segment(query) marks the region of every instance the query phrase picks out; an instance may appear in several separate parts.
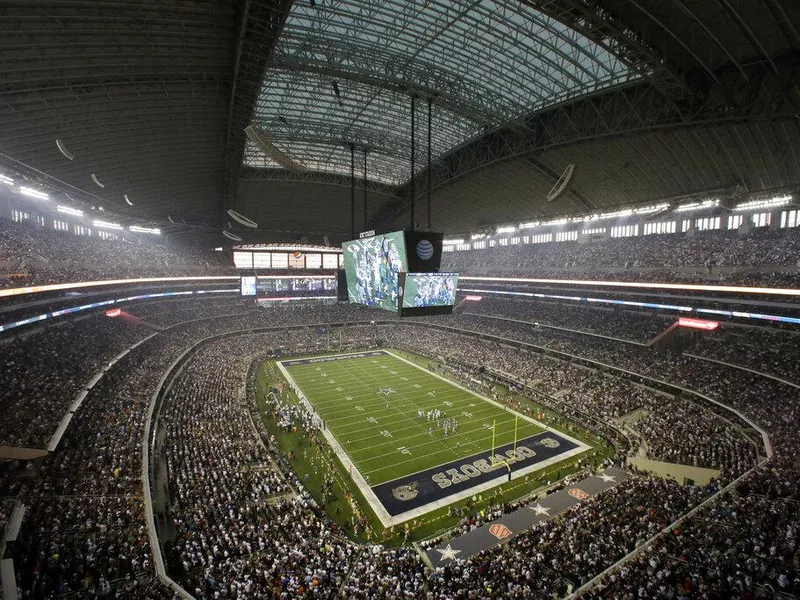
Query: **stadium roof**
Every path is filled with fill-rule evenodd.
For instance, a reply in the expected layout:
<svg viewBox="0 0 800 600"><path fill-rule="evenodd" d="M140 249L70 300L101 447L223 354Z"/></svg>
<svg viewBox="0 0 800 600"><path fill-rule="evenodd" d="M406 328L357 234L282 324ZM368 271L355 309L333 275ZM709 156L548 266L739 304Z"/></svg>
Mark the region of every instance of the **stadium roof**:
<svg viewBox="0 0 800 600"><path fill-rule="evenodd" d="M427 100L432 99L432 154L436 158L490 128L555 103L641 77L606 48L525 3L465 0L358 2L335 0L319 4L295 2L280 37L255 106L254 119L277 146L309 170L350 173L350 145L369 149L368 178L397 185L410 179L411 97L417 95L418 144L427 148L422 125L427 119ZM279 167L275 161L250 142L244 157L248 166ZM421 159L416 167L419 171L426 165Z"/></svg>
<svg viewBox="0 0 800 600"><path fill-rule="evenodd" d="M123 216L188 223L218 233L226 224L223 211L231 206L262 225L245 240L347 237L352 227L350 182L351 146L357 175L357 228L407 225L412 186L422 213L430 180L434 228L457 232L481 223L523 220L709 192L744 193L800 186L800 4L791 0L415 0L135 0L7 0L0 10L0 165L65 188L79 201L103 203ZM571 190L553 203L545 198L567 163L578 166ZM416 97L415 180L411 186L411 97ZM427 168L428 100L431 104L431 170ZM366 146L366 195L362 184Z"/></svg>

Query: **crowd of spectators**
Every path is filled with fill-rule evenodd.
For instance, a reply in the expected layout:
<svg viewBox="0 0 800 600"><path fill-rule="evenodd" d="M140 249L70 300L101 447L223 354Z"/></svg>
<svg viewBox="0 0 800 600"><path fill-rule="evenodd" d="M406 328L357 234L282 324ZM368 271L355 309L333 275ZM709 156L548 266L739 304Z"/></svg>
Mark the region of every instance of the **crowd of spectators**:
<svg viewBox="0 0 800 600"><path fill-rule="evenodd" d="M3 367L0 374L0 445L45 448L67 409L94 376L115 356L153 332L121 320L94 315L86 318L70 320L39 328L14 338L0 340L0 349L3 359Z"/></svg>
<svg viewBox="0 0 800 600"><path fill-rule="evenodd" d="M10 496L17 498L28 508L19 539L8 547L6 555L14 560L18 585L25 595L39 598L73 593L81 597L116 597L167 598L172 596L161 584L153 580L152 558L142 510L141 445L149 400L164 367L179 349L179 345L153 338L140 345L115 364L91 390L70 423L56 451L37 461L24 466L6 465L0 487Z"/></svg>
<svg viewBox="0 0 800 600"><path fill-rule="evenodd" d="M473 315L484 315L537 323L548 326L579 330L585 332L624 339L639 343L647 343L672 323L676 319L671 316L654 315L651 311L645 313L560 302L513 300L501 298L484 297L480 302L468 305L465 313Z"/></svg>
<svg viewBox="0 0 800 600"><path fill-rule="evenodd" d="M705 357L745 367L783 379L796 384L800 385L800 363L797 359L800 354L800 336L797 332L762 328L749 328L739 331L726 328L721 334L705 337L690 350L691 354Z"/></svg>
<svg viewBox="0 0 800 600"><path fill-rule="evenodd" d="M115 363L88 394L55 453L25 466L6 466L0 474L4 497L19 499L29 508L19 540L6 551L14 560L21 589L32 597L56 596L168 598L173 594L153 577L152 558L142 510L141 445L148 403L165 369L192 343L213 335L240 330L244 335L212 342L191 358L162 408L166 434L157 448L167 457L172 551L167 555L189 590L200 597L297 596L301 594L363 598L539 597L567 593L591 579L716 490L639 477L536 528L501 547L431 572L411 548L389 550L351 542L314 502L297 479L283 469L251 425L243 389L249 360L268 352L318 351L381 342L440 359L472 376L507 375L542 394L554 408L581 421L588 417L612 425L636 410L643 415L630 424L641 431L654 458L722 469L724 484L756 464L755 444L701 402L658 393L606 371L587 370L563 356L549 357L433 327L445 326L511 339L613 365L689 388L738 409L769 433L776 457L740 482L734 491L714 502L604 582L596 594L617 595L642 588L642 595L673 597L681 589L716 591L767 585L793 591L798 482L796 390L771 379L691 357L641 349L628 343L466 314L395 325L369 322L392 320L389 314L350 306L296 305L237 313L236 301L169 302L139 312L166 328ZM96 343L131 345L124 333L104 329L119 321L99 318ZM465 532L477 524L468 514L457 531ZM347 328L328 328L331 322L348 322ZM576 330L587 317L576 312Z"/></svg>
<svg viewBox="0 0 800 600"><path fill-rule="evenodd" d="M293 596L318 589L331 590L340 585L358 548L337 534L296 478L291 485L273 460L249 420L243 389L250 356L272 350L279 342L304 347L308 342L308 332L296 331L289 334L260 334L221 340L199 350L173 389L163 408L167 428L164 446L168 460L170 496L173 502L170 516L175 529L174 553L182 579L191 583L190 589L200 598L218 594L224 597L274 597L283 593ZM277 494L281 494L277 501L269 502ZM288 490L300 490L287 496Z"/></svg>
<svg viewBox="0 0 800 600"><path fill-rule="evenodd" d="M620 279L675 281L716 281L756 284L791 285L797 282L797 268L800 257L800 233L793 229L774 231L756 229L744 235L728 230L613 238L585 244L574 241L501 245L486 249L445 252L441 268L471 275L520 275L564 278L574 275ZM85 237L40 226L0 219L0 288L88 280L179 275L215 275L236 273L229 255L185 247L177 249L148 241L104 240L96 236Z"/></svg>
<svg viewBox="0 0 800 600"><path fill-rule="evenodd" d="M700 511L674 529L659 536L652 546L601 581L587 596L617 598L626 595L651 598L699 597L712 598L776 597L779 592L795 598L800 592L800 573L796 566L797 538L800 526L800 513L796 499L778 498L769 487L762 487L767 471L762 469L736 488Z"/></svg>
<svg viewBox="0 0 800 600"><path fill-rule="evenodd" d="M444 252L441 268L467 275L569 277L685 282L717 281L756 284L792 285L798 277L796 268L800 259L800 230L769 231L757 229L741 237L737 231L708 231L615 238L589 243L574 241L500 245L490 248Z"/></svg>
<svg viewBox="0 0 800 600"><path fill-rule="evenodd" d="M478 376L483 365L502 365L502 370L545 395L551 397L562 412L587 414L610 424L618 423L620 419L637 411L641 413L629 425L647 441L647 457L668 462L717 469L729 474L740 474L755 463L755 446L740 434L734 425L705 407L678 397L660 393L627 380L600 373L537 353L526 353L498 344L468 342L456 334L437 331L408 331L411 327L404 325L387 328L387 343L404 346L424 354L427 348L435 348L445 359L473 365L471 376ZM514 323L500 322L503 328L515 327ZM485 323L487 319L474 319L478 323Z"/></svg>
<svg viewBox="0 0 800 600"><path fill-rule="evenodd" d="M712 551L710 544L721 535L704 521L691 520L679 530L662 538L656 548L668 547L661 553L650 553L635 563L640 570L631 572L627 566L607 581L609 596L619 595L624 590L635 595L642 582L659 582L655 587L643 586L640 595L668 597L702 592L707 597L718 597L737 592L755 594L759 585L776 590L792 591L798 572L792 560L787 559L796 552L795 535L797 520L792 520L786 528L783 521L772 516L750 516L747 494L741 494L742 489L774 499L793 502L798 498L798 460L796 454L798 414L796 389L774 380L735 368L668 353L651 352L644 354L621 343L571 334L517 326L515 330L503 329L502 334L522 341L533 340L538 345L620 366L630 370L693 389L739 410L767 431L774 454L773 459L742 482L737 492L728 496L731 509L729 528L724 539L727 553ZM458 324L474 331L481 331L483 319L467 322L461 317ZM763 507L771 515L783 508L768 501ZM780 537L782 545L758 543ZM614 577L622 577L615 585Z"/></svg>
<svg viewBox="0 0 800 600"><path fill-rule="evenodd" d="M295 478L291 486L300 493L271 504L267 495L285 490L282 485L256 486L219 485L223 482L245 482L269 458L260 448L259 436L243 419L247 413L240 398L247 359L274 348L282 334L247 334L219 341L197 353L176 384L163 411L168 430L164 445L170 463L171 517L177 532L176 545L183 579L191 592L204 597L294 596L306 592L347 597L447 598L490 593L492 597L514 597L548 590L552 594L590 578L704 497L709 491L683 487L674 483L638 479L605 502L592 503L519 538L515 543L540 547L537 566L529 565L523 552L511 557L501 550L503 568L490 570L477 566L492 563L491 553L430 573L412 549L385 550L378 546L362 548L340 536ZM452 335L439 337L439 332L422 332L416 327L385 327L393 345L414 349L417 343L453 356L464 345ZM472 346L473 359L492 358L496 345L480 343ZM469 514L457 529L466 532L482 524ZM519 568L520 577L511 588L500 587L505 577ZM314 331L296 341L307 346ZM580 532L579 546L568 544ZM500 514L505 509L498 507L489 514ZM623 543L617 531L626 533ZM596 543L595 535L607 541ZM243 356L238 365L234 355Z"/></svg>
<svg viewBox="0 0 800 600"><path fill-rule="evenodd" d="M97 236L85 237L36 225L17 223L0 217L0 288L82 281L143 277L235 274L230 257L222 253L184 247L174 249L161 244L137 241L101 239Z"/></svg>

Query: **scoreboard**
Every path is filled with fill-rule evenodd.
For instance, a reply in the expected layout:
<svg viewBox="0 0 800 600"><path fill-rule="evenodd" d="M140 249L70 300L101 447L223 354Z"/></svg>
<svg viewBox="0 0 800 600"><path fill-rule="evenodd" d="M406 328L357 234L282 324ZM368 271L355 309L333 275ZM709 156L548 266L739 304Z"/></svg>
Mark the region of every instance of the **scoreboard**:
<svg viewBox="0 0 800 600"><path fill-rule="evenodd" d="M407 273L401 278L402 300L402 310L448 306L452 307L455 303L455 298L458 281L458 273Z"/></svg>
<svg viewBox="0 0 800 600"><path fill-rule="evenodd" d="M383 234L371 235L343 243L344 281L349 301L398 313L402 316L451 313L454 304L458 278L458 273L438 273L442 254L443 233L411 232L397 231Z"/></svg>
<svg viewBox="0 0 800 600"><path fill-rule="evenodd" d="M396 311L399 297L399 273L407 271L408 260L403 231L372 236L347 242L342 244L349 302Z"/></svg>

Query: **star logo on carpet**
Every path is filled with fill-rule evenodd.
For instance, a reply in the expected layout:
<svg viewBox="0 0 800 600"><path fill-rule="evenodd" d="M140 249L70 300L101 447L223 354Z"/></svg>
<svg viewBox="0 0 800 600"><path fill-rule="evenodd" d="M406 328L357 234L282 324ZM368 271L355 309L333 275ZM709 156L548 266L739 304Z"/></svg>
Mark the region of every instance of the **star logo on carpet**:
<svg viewBox="0 0 800 600"><path fill-rule="evenodd" d="M606 483L612 482L616 483L615 476L611 476L606 473L603 473L596 476Z"/></svg>
<svg viewBox="0 0 800 600"><path fill-rule="evenodd" d="M380 395L384 395L388 396L395 391L391 388L381 388L377 393Z"/></svg>
<svg viewBox="0 0 800 600"><path fill-rule="evenodd" d="M441 554L440 561L450 560L454 560L456 557L456 555L461 553L461 551L452 548L451 544L448 544L446 548L440 549L435 549Z"/></svg>
<svg viewBox="0 0 800 600"><path fill-rule="evenodd" d="M549 516L550 507L543 507L538 503L529 507L530 509L534 511L537 516Z"/></svg>

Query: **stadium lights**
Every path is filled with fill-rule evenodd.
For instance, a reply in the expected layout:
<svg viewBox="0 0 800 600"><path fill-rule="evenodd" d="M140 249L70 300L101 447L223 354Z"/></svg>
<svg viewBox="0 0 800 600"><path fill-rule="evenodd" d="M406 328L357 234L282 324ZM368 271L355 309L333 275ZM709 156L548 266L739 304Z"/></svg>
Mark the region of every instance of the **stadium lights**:
<svg viewBox="0 0 800 600"><path fill-rule="evenodd" d="M671 206L668 202L636 208L630 208L604 213L596 213L582 216L557 218L549 221L536 221L520 223L519 229L526 229L539 227L558 226L574 223L583 223L606 219L622 218L637 215L644 215L656 213L666 210Z"/></svg>
<svg viewBox="0 0 800 600"><path fill-rule="evenodd" d="M466 240L462 239L451 239L449 240L443 240L443 245L455 245L464 244Z"/></svg>
<svg viewBox="0 0 800 600"><path fill-rule="evenodd" d="M19 193L23 195L38 199L45 200L49 199L49 195L47 193L25 186L19 187Z"/></svg>
<svg viewBox="0 0 800 600"><path fill-rule="evenodd" d="M144 233L158 235L162 234L160 228L150 228L133 225L132 224L129 228L130 231L136 233Z"/></svg>
<svg viewBox="0 0 800 600"><path fill-rule="evenodd" d="M695 202L679 206L674 209L674 212L678 213L713 208L719 206L720 200L718 199L711 199L700 202Z"/></svg>
<svg viewBox="0 0 800 600"><path fill-rule="evenodd" d="M487 234L483 233L478 233L480 234L472 234L470 238L472 240L478 240L483 239L487 237Z"/></svg>
<svg viewBox="0 0 800 600"><path fill-rule="evenodd" d="M716 330L720 326L719 322L701 319L697 319L682 317L680 317L678 321L678 326L708 331Z"/></svg>
<svg viewBox="0 0 800 600"><path fill-rule="evenodd" d="M496 231L497 234L512 233L516 231L516 227L512 226L507 226L503 227L498 227Z"/></svg>
<svg viewBox="0 0 800 600"><path fill-rule="evenodd" d="M234 246L234 250L240 250L244 251L249 250L258 251L262 250L275 251L279 251L317 253L321 252L330 253L342 253L342 249L334 247L326 246L291 244L243 244Z"/></svg>
<svg viewBox="0 0 800 600"><path fill-rule="evenodd" d="M652 290L672 290L745 294L754 294L792 296L800 296L800 288L779 288L709 285L662 283L652 283L594 280L549 279L477 276L460 276L460 280L466 280L484 282L499 282L591 286L598 286L632 288ZM3 294L3 290L0 290L0 298Z"/></svg>
<svg viewBox="0 0 800 600"><path fill-rule="evenodd" d="M113 229L118 230L122 230L123 226L119 224L115 223L108 222L100 220L93 220L93 226L100 228Z"/></svg>
<svg viewBox="0 0 800 600"><path fill-rule="evenodd" d="M58 205L57 210L58 212L75 216L83 216L83 211L66 206Z"/></svg>
<svg viewBox="0 0 800 600"><path fill-rule="evenodd" d="M733 208L734 211L746 211L750 210L774 208L776 207L783 206L792 202L793 198L791 195L761 199L742 203Z"/></svg>
<svg viewBox="0 0 800 600"><path fill-rule="evenodd" d="M0 183L2 183L10 186L14 184L14 179L11 178L1 173L0 174Z"/></svg>

